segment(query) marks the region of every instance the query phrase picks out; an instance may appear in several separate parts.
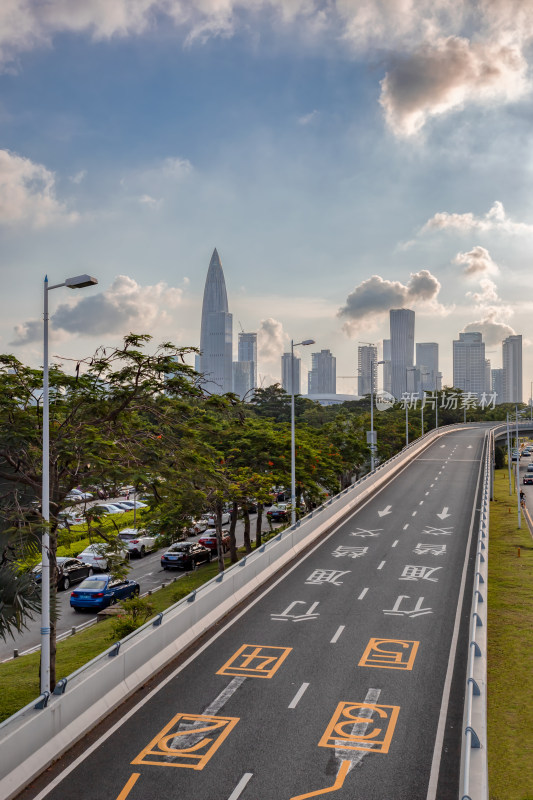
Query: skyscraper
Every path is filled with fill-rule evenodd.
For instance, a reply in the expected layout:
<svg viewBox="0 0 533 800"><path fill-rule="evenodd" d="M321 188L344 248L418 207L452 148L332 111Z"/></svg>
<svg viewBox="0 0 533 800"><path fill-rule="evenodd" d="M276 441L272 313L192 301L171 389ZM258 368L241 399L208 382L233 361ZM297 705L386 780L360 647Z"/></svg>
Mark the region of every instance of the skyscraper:
<svg viewBox="0 0 533 800"><path fill-rule="evenodd" d="M311 369L308 373L308 394L336 394L336 359L331 353L328 348L316 353L312 353L312 365Z"/></svg>
<svg viewBox="0 0 533 800"><path fill-rule="evenodd" d="M250 390L257 387L257 332L247 332L241 331L238 336L238 362L248 362L250 365Z"/></svg>
<svg viewBox="0 0 533 800"><path fill-rule="evenodd" d="M486 372L485 345L482 340L482 334L478 332L464 332L459 334L459 339L453 341L453 386L466 392L480 394L488 390L486 386Z"/></svg>
<svg viewBox="0 0 533 800"><path fill-rule="evenodd" d="M383 339L383 390L388 393L392 394L392 379L391 356L391 339Z"/></svg>
<svg viewBox="0 0 533 800"><path fill-rule="evenodd" d="M504 398L503 402L513 402L518 403L522 402L522 335L511 335L502 341L502 358L504 373Z"/></svg>
<svg viewBox="0 0 533 800"><path fill-rule="evenodd" d="M491 369L491 391L496 395L495 400L495 405L500 404L503 402L505 383L505 378L504 380L505 372L503 368L501 369Z"/></svg>
<svg viewBox="0 0 533 800"><path fill-rule="evenodd" d="M282 386L287 393L291 393L291 353L289 352L283 354L281 358ZM301 359L295 356L293 357L294 380L294 394L301 394Z"/></svg>
<svg viewBox="0 0 533 800"><path fill-rule="evenodd" d="M221 394L232 391L233 384L232 365L232 316L228 311L228 302L224 276L218 252L215 247L211 258L205 284L202 311L200 346L201 353L200 362L200 370L205 376L203 386L210 392L214 394Z"/></svg>
<svg viewBox="0 0 533 800"><path fill-rule="evenodd" d="M430 342L425 342L421 343L416 343L416 366L420 373L420 391L433 391L437 388L438 374L438 343Z"/></svg>
<svg viewBox="0 0 533 800"><path fill-rule="evenodd" d="M407 390L407 370L413 367L414 359L414 339L415 317L414 311L407 309L390 309L391 366L392 378L392 394L398 401L402 396Z"/></svg>
<svg viewBox="0 0 533 800"><path fill-rule="evenodd" d="M371 393L371 388L375 395L377 390L378 353L376 345L365 345L358 347L358 395L362 397Z"/></svg>

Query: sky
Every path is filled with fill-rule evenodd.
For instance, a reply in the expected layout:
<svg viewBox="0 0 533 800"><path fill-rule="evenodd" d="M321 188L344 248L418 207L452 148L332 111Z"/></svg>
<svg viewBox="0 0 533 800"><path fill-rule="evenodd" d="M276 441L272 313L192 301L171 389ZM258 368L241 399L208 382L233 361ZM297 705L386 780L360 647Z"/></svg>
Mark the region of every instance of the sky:
<svg viewBox="0 0 533 800"><path fill-rule="evenodd" d="M133 331L182 346L198 346L203 288L212 250L217 249L224 269L236 347L239 328L258 331L259 373L265 386L280 378L280 355L292 340L315 339L316 347L302 348L303 367L310 366L310 352L328 347L337 358L338 393L357 391L357 346L389 337L389 308L408 307L416 310L415 341L438 341L444 385L452 385L452 341L462 331L482 331L492 367L501 368L501 340L513 332L524 336L524 400L529 397L533 371L529 322L533 311L532 82L533 4L528 0L88 0L4 0L0 6L0 349L34 366L42 364L42 283L46 273L52 285L83 272L97 277L99 286L73 291L62 287L50 293L51 353L59 358L83 357Z"/></svg>

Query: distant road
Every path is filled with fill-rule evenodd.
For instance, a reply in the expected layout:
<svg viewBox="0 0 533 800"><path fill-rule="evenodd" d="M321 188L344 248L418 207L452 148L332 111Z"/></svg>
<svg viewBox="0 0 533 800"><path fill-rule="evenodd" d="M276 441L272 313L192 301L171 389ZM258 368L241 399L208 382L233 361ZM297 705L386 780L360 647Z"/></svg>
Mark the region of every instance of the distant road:
<svg viewBox="0 0 533 800"><path fill-rule="evenodd" d="M100 733L91 747L79 746L75 763L65 757L21 796L26 800L156 800L167 797L182 800L301 800L326 794L338 800L457 800L459 760L470 602L473 559L469 558L469 546L478 521L483 429L473 428L448 434L425 451L386 486L321 541L196 651L189 659L127 712L115 714L116 725ZM462 644L455 659L457 640Z"/></svg>

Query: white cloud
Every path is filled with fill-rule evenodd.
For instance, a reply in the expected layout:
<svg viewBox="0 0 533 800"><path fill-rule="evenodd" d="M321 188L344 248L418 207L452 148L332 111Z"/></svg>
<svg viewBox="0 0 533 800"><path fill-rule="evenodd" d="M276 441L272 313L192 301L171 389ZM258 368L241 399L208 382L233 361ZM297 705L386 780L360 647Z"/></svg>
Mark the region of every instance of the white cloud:
<svg viewBox="0 0 533 800"><path fill-rule="evenodd" d="M147 206L151 208L157 208L161 205L162 201L155 198L147 194L142 194L138 199L140 204Z"/></svg>
<svg viewBox="0 0 533 800"><path fill-rule="evenodd" d="M271 317L261 320L258 332L258 358L263 362L274 364L279 368L279 361L283 352L284 352L288 341L288 335L284 332L282 323Z"/></svg>
<svg viewBox="0 0 533 800"><path fill-rule="evenodd" d="M467 212L462 214L445 212L439 212L429 219L420 230L419 235L437 231L451 230L461 233L483 233L495 231L512 235L533 234L533 224L513 221L506 213L503 204L499 201L495 201L493 205L484 216L478 217L471 212Z"/></svg>
<svg viewBox="0 0 533 800"><path fill-rule="evenodd" d="M388 313L391 308L408 307L415 305L421 310L444 316L448 312L437 300L441 285L437 278L427 270L421 270L417 273L412 273L407 284L403 284L399 281L391 281L375 275L359 284L348 296L345 305L339 310L337 315L348 320L342 327L349 336L355 336L370 325L375 324L378 318Z"/></svg>
<svg viewBox="0 0 533 800"><path fill-rule="evenodd" d="M303 126L306 126L310 124L319 116L319 112L315 109L309 113L298 118L298 123Z"/></svg>
<svg viewBox="0 0 533 800"><path fill-rule="evenodd" d="M467 292L467 297L469 297L475 302L480 305L485 305L488 303L494 303L500 301L496 284L490 278L482 278L479 282L480 289L476 292Z"/></svg>
<svg viewBox="0 0 533 800"><path fill-rule="evenodd" d="M477 277L481 275L497 275L499 271L498 265L494 262L489 253L486 249L479 245L474 247L471 251L464 253L458 253L453 260L455 264L463 266L463 274L467 277Z"/></svg>
<svg viewBox="0 0 533 800"><path fill-rule="evenodd" d="M70 181L75 184L78 185L84 180L87 174L87 170L81 170L77 172L77 173L70 177Z"/></svg>
<svg viewBox="0 0 533 800"><path fill-rule="evenodd" d="M169 310L175 309L182 301L183 289L170 287L163 282L150 286L142 286L129 276L119 275L115 279L109 289L104 292L89 294L71 302L61 304L51 318L51 324L54 330L59 330L71 334L79 334L98 336L114 333L123 335L133 331L137 333L150 333L155 324L171 321ZM15 337L11 344L16 345L28 344L42 337L42 322L31 320L15 327Z"/></svg>
<svg viewBox="0 0 533 800"><path fill-rule="evenodd" d="M526 79L527 63L523 54L517 46L490 42L486 43L472 42L462 37L450 36L435 42L426 43L409 54L394 57L382 82L380 102L384 110L386 121L396 135L409 136L418 133L430 118L464 107L466 103L487 104L509 102L524 96L529 89L529 84Z"/></svg>
<svg viewBox="0 0 533 800"><path fill-rule="evenodd" d="M77 213L69 211L64 203L57 200L55 193L55 174L43 166L7 150L0 150L0 224L11 225L27 223L34 227L39 228L54 224L75 222L79 218Z"/></svg>
<svg viewBox="0 0 533 800"><path fill-rule="evenodd" d="M483 317L477 321L467 324L462 331L467 332L481 332L483 335L483 339L486 345L491 346L501 344L502 340L510 335L514 335L515 331L511 326L501 319L501 313L500 309L494 308L489 308Z"/></svg>

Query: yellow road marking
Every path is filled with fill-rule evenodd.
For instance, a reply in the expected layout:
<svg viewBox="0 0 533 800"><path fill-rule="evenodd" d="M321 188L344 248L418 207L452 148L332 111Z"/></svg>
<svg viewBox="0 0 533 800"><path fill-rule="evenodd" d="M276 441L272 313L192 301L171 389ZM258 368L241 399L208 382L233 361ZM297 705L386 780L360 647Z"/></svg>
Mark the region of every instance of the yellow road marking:
<svg viewBox="0 0 533 800"><path fill-rule="evenodd" d="M391 669L412 670L419 645L419 641L377 638L371 638L358 665L358 666L367 667L374 667ZM389 645L389 648L385 648L384 645Z"/></svg>
<svg viewBox="0 0 533 800"><path fill-rule="evenodd" d="M133 773L117 798L117 800L125 800L136 782L140 776L140 773Z"/></svg>
<svg viewBox="0 0 533 800"><path fill-rule="evenodd" d="M179 713L161 730L131 763L136 764L146 764L171 767L190 768L201 771L238 722L239 718L204 715L196 715Z"/></svg>
<svg viewBox="0 0 533 800"><path fill-rule="evenodd" d="M333 792L342 787L346 776L349 770L351 762L348 760L343 760L339 769L335 783L330 787L293 797L291 800L306 800L304 799L314 797L328 793Z"/></svg>
<svg viewBox="0 0 533 800"><path fill-rule="evenodd" d="M271 679L293 648L244 644L239 649L215 674L257 677Z"/></svg>
<svg viewBox="0 0 533 800"><path fill-rule="evenodd" d="M320 747L341 748L345 750L362 750L368 752L388 753L389 748L400 708L399 706L378 705L362 702L340 702L319 743ZM371 716L358 716L362 709L371 709ZM374 713L379 718L375 721L371 718ZM353 729L360 725L360 730Z"/></svg>

